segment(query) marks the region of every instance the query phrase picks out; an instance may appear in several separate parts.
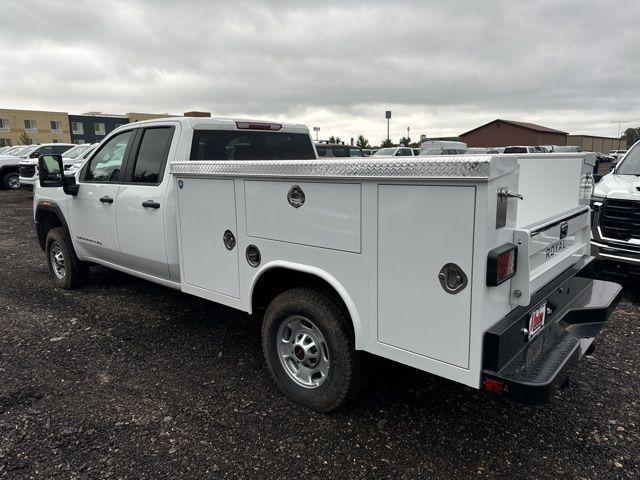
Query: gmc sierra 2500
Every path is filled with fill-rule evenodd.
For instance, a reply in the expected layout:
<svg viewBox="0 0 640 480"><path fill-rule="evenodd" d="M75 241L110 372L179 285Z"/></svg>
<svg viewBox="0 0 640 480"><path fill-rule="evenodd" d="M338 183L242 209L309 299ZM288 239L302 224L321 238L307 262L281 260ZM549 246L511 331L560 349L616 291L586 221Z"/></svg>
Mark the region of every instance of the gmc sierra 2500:
<svg viewBox="0 0 640 480"><path fill-rule="evenodd" d="M620 296L620 285L591 279L589 269L591 171L594 159L588 154L436 156L345 158L318 159L306 126L227 119L177 118L128 124L111 133L74 176L65 176L60 156L46 155L39 158L40 178L33 200L38 240L46 253L53 285L64 289L78 286L86 278L91 264L100 264L248 312L263 312L262 341L265 364L277 386L292 400L319 411L333 410L355 395L363 379L366 351L455 381L527 403L543 403L566 378L571 367L589 350Z"/></svg>
<svg viewBox="0 0 640 480"><path fill-rule="evenodd" d="M592 254L598 259L603 261L603 269L606 273L619 274L626 276L636 277L640 275L640 142L636 142L631 148L620 163L616 165L613 171L603 176L596 186L591 204L593 209L592 230Z"/></svg>

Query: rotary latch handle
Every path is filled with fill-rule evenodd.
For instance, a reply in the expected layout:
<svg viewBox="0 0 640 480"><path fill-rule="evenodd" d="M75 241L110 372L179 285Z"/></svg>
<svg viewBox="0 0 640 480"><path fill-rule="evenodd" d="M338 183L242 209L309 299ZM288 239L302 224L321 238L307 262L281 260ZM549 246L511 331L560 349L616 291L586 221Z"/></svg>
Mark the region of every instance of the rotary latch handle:
<svg viewBox="0 0 640 480"><path fill-rule="evenodd" d="M505 202L510 198L516 198L520 200L524 199L523 195L522 195L517 192L512 192L505 188L500 188L498 191L498 195L499 199L503 202Z"/></svg>

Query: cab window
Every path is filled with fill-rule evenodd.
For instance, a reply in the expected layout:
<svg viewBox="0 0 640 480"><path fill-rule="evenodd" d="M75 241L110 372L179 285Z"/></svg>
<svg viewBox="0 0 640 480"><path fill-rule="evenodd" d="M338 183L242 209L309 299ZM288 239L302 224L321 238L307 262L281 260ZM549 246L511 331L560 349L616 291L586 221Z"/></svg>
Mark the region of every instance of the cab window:
<svg viewBox="0 0 640 480"><path fill-rule="evenodd" d="M86 173L85 182L103 183L118 182L122 179L122 166L128 145L133 136L134 130L129 130L113 137L97 152L91 160Z"/></svg>
<svg viewBox="0 0 640 480"><path fill-rule="evenodd" d="M137 153L133 175L131 181L137 183L157 184L161 181L173 135L173 127L162 127L160 128L148 128L144 130Z"/></svg>
<svg viewBox="0 0 640 480"><path fill-rule="evenodd" d="M315 159L316 155L309 135L300 133L243 131L227 130L194 130L190 160L260 160Z"/></svg>

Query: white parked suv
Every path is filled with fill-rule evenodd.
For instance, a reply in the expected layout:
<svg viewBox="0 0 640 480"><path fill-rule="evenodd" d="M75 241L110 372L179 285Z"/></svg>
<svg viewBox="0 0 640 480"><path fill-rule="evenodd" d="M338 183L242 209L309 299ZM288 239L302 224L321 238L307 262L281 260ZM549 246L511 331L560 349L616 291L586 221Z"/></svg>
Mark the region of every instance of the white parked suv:
<svg viewBox="0 0 640 480"><path fill-rule="evenodd" d="M0 188L5 189L20 189L18 166L20 159L19 155L33 148L32 146L18 146L16 147L12 147L5 151L0 157Z"/></svg>
<svg viewBox="0 0 640 480"><path fill-rule="evenodd" d="M45 154L62 154L76 146L75 144L59 143L49 143L45 144L33 145L31 149L25 151L19 156L20 160L18 165L19 175L19 182L20 188L27 190L33 190L33 186L37 183L38 179L37 165L39 156Z"/></svg>
<svg viewBox="0 0 640 480"><path fill-rule="evenodd" d="M37 237L46 257L52 284L58 288L80 287L93 263L105 266L261 317L262 348L265 365L277 387L289 398L311 409L329 412L355 396L364 379L367 352L507 398L533 404L546 402L581 357L594 349L594 341L621 295L620 285L590 278L590 190L584 188L596 159L593 154L548 155L544 160L532 155L385 156L317 158L307 126L245 120L188 117L144 121L123 126L108 135L74 176L65 175L61 155L44 155L39 158L40 178L33 195Z"/></svg>
<svg viewBox="0 0 640 480"><path fill-rule="evenodd" d="M376 151L373 156L414 156L414 152L412 148L406 147L389 147L385 148L382 148Z"/></svg>
<svg viewBox="0 0 640 480"><path fill-rule="evenodd" d="M627 150L610 150L609 152L609 156L613 158L615 162L619 162L624 156L627 152Z"/></svg>

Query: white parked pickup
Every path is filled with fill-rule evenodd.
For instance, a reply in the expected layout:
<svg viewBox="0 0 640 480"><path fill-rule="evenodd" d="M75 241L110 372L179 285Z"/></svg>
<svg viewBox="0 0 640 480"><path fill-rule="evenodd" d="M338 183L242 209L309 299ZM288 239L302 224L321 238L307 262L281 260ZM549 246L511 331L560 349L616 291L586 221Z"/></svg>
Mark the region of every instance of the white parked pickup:
<svg viewBox="0 0 640 480"><path fill-rule="evenodd" d="M317 159L307 127L299 125L205 118L174 118L129 124L112 132L73 176L64 175L61 157L50 154L39 157L40 179L34 195L34 213L39 244L46 253L53 285L62 288L78 287L87 276L91 264L101 264L206 299L261 316L264 362L278 388L294 401L320 411L330 411L354 396L363 381L368 352L471 386L527 403L543 403L566 378L570 368L589 350L620 296L620 286L589 277L589 180L594 161L593 154L375 157Z"/></svg>
<svg viewBox="0 0 640 480"><path fill-rule="evenodd" d="M593 210L592 253L595 257L602 261L602 267L607 273L618 274L628 277L637 279L640 274L640 141L635 143L624 157L609 174L603 176L596 186L591 205Z"/></svg>

